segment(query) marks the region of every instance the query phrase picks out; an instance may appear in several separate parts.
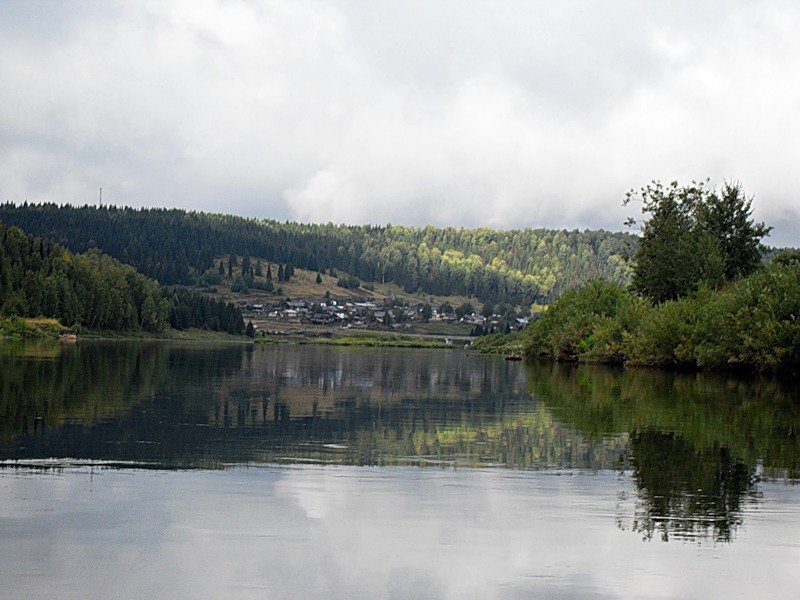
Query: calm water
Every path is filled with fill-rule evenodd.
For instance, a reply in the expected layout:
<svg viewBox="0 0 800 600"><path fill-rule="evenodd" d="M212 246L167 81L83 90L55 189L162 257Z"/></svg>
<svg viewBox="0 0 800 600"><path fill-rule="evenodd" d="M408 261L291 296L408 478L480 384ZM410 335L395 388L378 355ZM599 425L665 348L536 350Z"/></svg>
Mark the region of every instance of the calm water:
<svg viewBox="0 0 800 600"><path fill-rule="evenodd" d="M125 598L580 597L796 597L800 582L800 393L793 382L593 368L531 367L453 350L338 349L333 347L81 342L74 346L3 343L0 352L0 595L11 598Z"/></svg>

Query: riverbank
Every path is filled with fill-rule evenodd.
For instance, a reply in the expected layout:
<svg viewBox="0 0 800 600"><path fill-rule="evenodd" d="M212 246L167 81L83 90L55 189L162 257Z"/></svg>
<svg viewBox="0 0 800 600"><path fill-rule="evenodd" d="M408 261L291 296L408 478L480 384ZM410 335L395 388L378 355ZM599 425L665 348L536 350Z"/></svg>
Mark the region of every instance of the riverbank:
<svg viewBox="0 0 800 600"><path fill-rule="evenodd" d="M299 344L306 345L310 344L352 347L386 347L409 348L448 348L459 347L450 340L431 338L420 338L411 336L379 335L361 336L315 337L296 336L290 337L274 337L270 336L256 339L255 344Z"/></svg>
<svg viewBox="0 0 800 600"><path fill-rule="evenodd" d="M696 370L732 370L782 372L797 371L800 367L800 261L794 259L781 261L777 259L749 276L720 289L705 288L690 297L654 304L615 284L597 280L579 291L568 291L529 328L524 344L526 357L538 357L565 362L595 363Z"/></svg>
<svg viewBox="0 0 800 600"><path fill-rule="evenodd" d="M355 328L326 325L311 325L295 323L281 324L270 322L265 326L259 325L255 339L256 343L268 343L310 344L371 347L447 348L463 347L471 344L476 338L464 334L461 328L452 327L411 330L400 330L384 328Z"/></svg>
<svg viewBox="0 0 800 600"><path fill-rule="evenodd" d="M4 338L13 339L46 339L50 338L55 339L65 332L66 328L55 319L39 318L3 317L0 320L0 339Z"/></svg>
<svg viewBox="0 0 800 600"><path fill-rule="evenodd" d="M207 341L252 342L252 338L241 335L230 334L225 332L196 329L178 330L170 328L158 333L143 332L93 331L81 331L79 338L84 339L113 340L141 340L164 341Z"/></svg>
<svg viewBox="0 0 800 600"><path fill-rule="evenodd" d="M56 340L68 332L77 332L76 337L82 339L109 340L198 341L233 341L237 342L252 341L252 338L215 331L197 329L177 330L169 328L157 333L140 331L87 330L83 327L68 328L55 319L45 318L37 318L5 317L0 319L0 340L4 339L17 340L49 339Z"/></svg>
<svg viewBox="0 0 800 600"><path fill-rule="evenodd" d="M89 331L79 328L78 335L80 339L103 340L120 340L219 342L273 344L311 344L356 347L442 348L460 347L470 342L470 338L463 336L453 336L426 334L419 335L376 331L347 333L325 329L317 331L308 329L289 332L276 332L251 338L243 335L235 335L222 332L197 329L177 330L169 328L157 333L144 332L95 330ZM0 339L56 339L69 329L54 319L25 319L17 317L0 319Z"/></svg>
<svg viewBox="0 0 800 600"><path fill-rule="evenodd" d="M475 339L470 346L470 350L480 354L502 355L508 357L522 357L525 352L525 338L523 332L513 332L515 333L503 334L499 333L490 335L482 336Z"/></svg>

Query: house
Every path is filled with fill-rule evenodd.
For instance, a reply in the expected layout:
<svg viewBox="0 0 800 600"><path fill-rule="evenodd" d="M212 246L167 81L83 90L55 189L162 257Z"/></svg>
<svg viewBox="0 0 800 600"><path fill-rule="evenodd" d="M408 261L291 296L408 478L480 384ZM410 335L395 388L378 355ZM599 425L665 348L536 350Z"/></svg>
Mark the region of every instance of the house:
<svg viewBox="0 0 800 600"><path fill-rule="evenodd" d="M281 313L281 317L285 320L289 322L299 322L300 320L298 311L293 309L284 309Z"/></svg>
<svg viewBox="0 0 800 600"><path fill-rule="evenodd" d="M487 319L481 315L473 313L473 314L462 317L461 321L466 324L473 325L484 325Z"/></svg>

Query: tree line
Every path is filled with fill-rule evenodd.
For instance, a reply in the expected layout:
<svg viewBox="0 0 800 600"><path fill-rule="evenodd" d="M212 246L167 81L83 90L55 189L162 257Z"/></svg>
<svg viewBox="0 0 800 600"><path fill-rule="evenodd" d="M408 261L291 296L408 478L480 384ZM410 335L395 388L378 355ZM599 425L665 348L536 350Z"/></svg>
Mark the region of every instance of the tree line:
<svg viewBox="0 0 800 600"><path fill-rule="evenodd" d="M224 331L241 334L245 330L241 311L232 304L212 300L194 291L169 289L95 248L81 254L75 254L40 237L30 237L18 227L6 227L0 221L0 316L51 317L68 326L80 326L95 330L160 332L169 324L178 329L193 327Z"/></svg>
<svg viewBox="0 0 800 600"><path fill-rule="evenodd" d="M170 302L171 308L169 316L169 323L171 327L180 330L195 328L226 332L232 334L241 335L246 329L241 310L233 304L220 299L215 299L185 288L173 288L166 291L167 298Z"/></svg>
<svg viewBox="0 0 800 600"><path fill-rule="evenodd" d="M321 272L340 271L363 282L394 282L410 293L474 296L483 302L507 302L517 305L551 302L566 290L598 277L624 284L629 280L628 259L638 243L635 235L603 231L530 229L507 231L453 228L308 224L249 219L227 215L201 213L172 209L151 209L7 203L0 205L0 220L60 244L74 252L84 252L95 247L164 284L196 285L219 258L231 255L253 257ZM234 266L222 265L230 277Z"/></svg>

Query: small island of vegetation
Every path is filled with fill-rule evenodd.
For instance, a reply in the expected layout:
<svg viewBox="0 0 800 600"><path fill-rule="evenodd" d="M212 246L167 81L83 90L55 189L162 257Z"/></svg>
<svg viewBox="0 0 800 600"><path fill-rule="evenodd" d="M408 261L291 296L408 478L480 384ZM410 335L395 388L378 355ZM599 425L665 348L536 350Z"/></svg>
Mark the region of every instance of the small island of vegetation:
<svg viewBox="0 0 800 600"><path fill-rule="evenodd" d="M718 191L701 182L682 187L675 183L665 186L655 181L637 193L630 193L626 201L640 200L647 219L643 223L639 247L633 258L631 285L627 287L600 279L562 295L530 328L524 345L527 356L569 361L700 369L796 370L800 363L800 254L789 251L763 264L761 240L771 229L752 220L752 199L747 199L740 185L726 184Z"/></svg>

